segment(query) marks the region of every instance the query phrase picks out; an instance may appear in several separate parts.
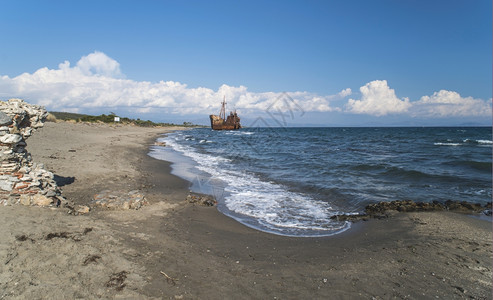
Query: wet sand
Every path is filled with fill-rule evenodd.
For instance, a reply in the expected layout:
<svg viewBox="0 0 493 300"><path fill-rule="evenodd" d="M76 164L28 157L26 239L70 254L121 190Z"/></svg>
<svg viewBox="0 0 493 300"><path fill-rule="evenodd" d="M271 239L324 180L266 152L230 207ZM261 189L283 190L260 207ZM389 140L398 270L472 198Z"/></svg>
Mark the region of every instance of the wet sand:
<svg viewBox="0 0 493 300"><path fill-rule="evenodd" d="M137 189L144 193L150 204L139 210L119 211L94 210L83 216L68 215L66 209L14 206L1 208L0 255L2 259L0 279L0 298L59 298L208 299L376 299L400 298L421 299L492 299L492 223L465 215L447 212L409 213L395 213L388 219L356 223L348 232L325 238L290 238L260 232L244 226L218 212L215 208L187 203L188 183L170 174L170 164L147 156L148 147L164 129L61 123L49 123L26 142L35 162L41 162L58 176L65 197L78 204L88 204L94 194L106 189L129 191Z"/></svg>

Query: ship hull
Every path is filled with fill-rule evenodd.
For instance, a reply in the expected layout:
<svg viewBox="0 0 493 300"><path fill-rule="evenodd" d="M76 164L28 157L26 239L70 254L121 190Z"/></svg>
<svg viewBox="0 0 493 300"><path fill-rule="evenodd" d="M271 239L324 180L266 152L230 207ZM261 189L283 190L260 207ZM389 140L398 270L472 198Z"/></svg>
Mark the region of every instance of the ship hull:
<svg viewBox="0 0 493 300"><path fill-rule="evenodd" d="M241 128L238 117L234 118L229 116L226 120L224 120L220 117L216 115L210 115L211 127L214 130L236 130Z"/></svg>

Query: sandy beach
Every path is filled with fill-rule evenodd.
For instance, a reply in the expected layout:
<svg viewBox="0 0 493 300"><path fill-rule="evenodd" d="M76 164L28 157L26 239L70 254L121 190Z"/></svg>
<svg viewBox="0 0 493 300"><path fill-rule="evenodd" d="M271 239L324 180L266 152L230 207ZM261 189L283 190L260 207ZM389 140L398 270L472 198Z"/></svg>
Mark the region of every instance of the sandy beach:
<svg viewBox="0 0 493 300"><path fill-rule="evenodd" d="M335 236L323 238L293 238L273 235L251 229L218 212L215 208L190 203L185 199L189 193L187 182L170 174L170 164L147 156L149 147L161 133L181 128L152 128L59 122L47 124L27 140L27 148L34 160L53 172L67 200L76 204L89 205L94 195L105 190L128 192L136 190L144 194L149 204L138 210L115 211L95 209L84 215L69 215L66 208L46 208L15 205L0 207L0 255L3 259L0 275L0 299L92 299L96 298L129 299L299 299L492 299L492 223L469 215L447 212L395 213L390 218L355 223L352 229Z"/></svg>

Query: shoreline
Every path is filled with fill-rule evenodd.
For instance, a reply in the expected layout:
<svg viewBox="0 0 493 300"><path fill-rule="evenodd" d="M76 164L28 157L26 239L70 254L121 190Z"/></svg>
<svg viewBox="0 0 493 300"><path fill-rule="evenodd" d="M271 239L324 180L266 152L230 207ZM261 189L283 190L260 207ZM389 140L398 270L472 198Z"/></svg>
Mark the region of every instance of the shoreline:
<svg viewBox="0 0 493 300"><path fill-rule="evenodd" d="M70 216L62 209L15 206L0 208L0 219L8 229L0 235L0 253L6 263L2 266L0 280L1 294L8 298L39 296L65 298L122 298L209 299L222 297L239 299L280 298L285 299L374 298L491 298L492 256L491 223L451 212L415 212L391 214L387 219L355 223L350 230L330 237L298 238L273 235L252 229L219 212L216 208L187 203L188 182L171 174L171 163L148 156L149 147L161 133L156 129L111 128L107 126L93 127L80 124L66 125L57 123L46 126L28 140L27 150L33 154L34 161L43 163L58 176L75 180L61 187L64 196L77 203L87 203L93 194L108 188L143 191L150 204L138 210L112 211L95 209L85 216ZM46 239L47 234L66 232L69 238ZM25 241L16 240L21 235L27 236ZM94 260L83 265L92 256ZM85 235L86 228L93 228Z"/></svg>

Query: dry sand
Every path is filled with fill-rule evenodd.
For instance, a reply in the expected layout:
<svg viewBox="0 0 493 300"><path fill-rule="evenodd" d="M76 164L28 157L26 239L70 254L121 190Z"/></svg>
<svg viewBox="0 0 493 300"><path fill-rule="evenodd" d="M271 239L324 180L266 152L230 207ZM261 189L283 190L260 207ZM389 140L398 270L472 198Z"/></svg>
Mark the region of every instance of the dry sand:
<svg viewBox="0 0 493 300"><path fill-rule="evenodd" d="M421 213L396 213L391 218L358 223L348 232L328 238L289 238L264 233L248 228L221 214L214 208L198 206L186 202L188 183L170 174L169 163L156 160L146 155L148 147L166 129L62 123L49 123L26 142L34 160L42 163L57 175L57 181L61 183L64 196L78 204L88 204L94 194L107 189L124 191L141 190L151 204L137 211L112 211L94 210L84 216L71 216L66 209L13 206L0 207L0 258L0 298L23 299L67 299L88 298L163 299L378 299L399 298L422 299L492 299L492 223L469 216L445 212Z"/></svg>

